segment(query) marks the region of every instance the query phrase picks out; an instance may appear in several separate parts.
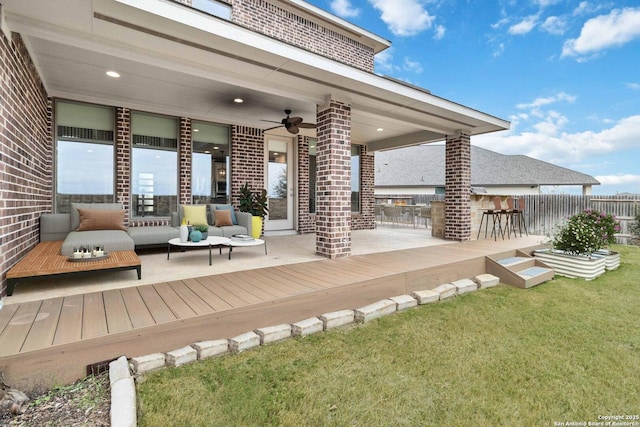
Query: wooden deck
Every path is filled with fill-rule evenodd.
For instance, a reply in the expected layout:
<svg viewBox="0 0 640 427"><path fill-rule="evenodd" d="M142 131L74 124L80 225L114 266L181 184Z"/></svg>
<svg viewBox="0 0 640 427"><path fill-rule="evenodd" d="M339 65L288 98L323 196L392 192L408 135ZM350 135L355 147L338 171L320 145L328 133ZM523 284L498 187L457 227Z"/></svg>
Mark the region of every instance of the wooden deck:
<svg viewBox="0 0 640 427"><path fill-rule="evenodd" d="M85 375L88 365L112 360L122 355L129 357L174 350L198 341L227 338L261 327L294 322L335 310L360 307L384 298L432 288L440 284L485 273L485 256L538 246L533 237L500 241L483 240L355 256L337 260L324 260L235 272L23 303L6 305L0 312L0 368L6 384L24 389L68 383Z"/></svg>

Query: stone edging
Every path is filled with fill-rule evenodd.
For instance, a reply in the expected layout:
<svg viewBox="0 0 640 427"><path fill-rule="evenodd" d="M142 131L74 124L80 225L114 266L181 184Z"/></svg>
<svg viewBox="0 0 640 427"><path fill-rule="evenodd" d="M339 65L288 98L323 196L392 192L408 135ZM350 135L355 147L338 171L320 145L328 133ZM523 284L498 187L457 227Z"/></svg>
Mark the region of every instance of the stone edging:
<svg viewBox="0 0 640 427"><path fill-rule="evenodd" d="M354 310L349 309L326 313L317 317L313 317L291 324L285 324L260 328L232 338L198 342L166 353L156 353L138 357L133 357L129 361L123 356L109 364L109 373L111 389L111 427L133 427L137 426L136 395L134 377L164 367L175 367L188 363L227 353L236 353L256 347L294 337L308 335L354 323L364 323L380 317L420 305L431 303L479 289L493 287L499 283L499 278L489 274L480 274L473 279L464 279L441 285L431 290L416 291L409 295L402 295L382 300Z"/></svg>

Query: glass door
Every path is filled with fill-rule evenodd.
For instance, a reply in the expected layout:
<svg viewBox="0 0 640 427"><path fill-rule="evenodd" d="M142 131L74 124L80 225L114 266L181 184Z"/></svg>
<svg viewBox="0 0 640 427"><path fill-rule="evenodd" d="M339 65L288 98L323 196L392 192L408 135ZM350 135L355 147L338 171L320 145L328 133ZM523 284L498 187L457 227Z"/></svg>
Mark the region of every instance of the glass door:
<svg viewBox="0 0 640 427"><path fill-rule="evenodd" d="M286 230L293 230L294 226L294 194L293 165L293 139L284 137L278 137L268 136L266 141L265 160L265 168L268 198L268 205L269 211L268 215L265 219L265 231Z"/></svg>

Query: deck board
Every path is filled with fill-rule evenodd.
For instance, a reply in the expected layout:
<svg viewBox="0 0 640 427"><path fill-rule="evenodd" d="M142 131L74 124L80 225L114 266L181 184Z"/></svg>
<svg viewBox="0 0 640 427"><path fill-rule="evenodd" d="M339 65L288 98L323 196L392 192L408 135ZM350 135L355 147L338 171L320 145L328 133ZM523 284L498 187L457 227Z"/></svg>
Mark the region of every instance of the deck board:
<svg viewBox="0 0 640 427"><path fill-rule="evenodd" d="M17 305L6 305L0 312L0 337L4 331L6 327L17 310L21 306Z"/></svg>
<svg viewBox="0 0 640 427"><path fill-rule="evenodd" d="M160 283L153 286L163 300L169 307L178 319L184 319L196 315L196 312L181 298L175 292L168 283Z"/></svg>
<svg viewBox="0 0 640 427"><path fill-rule="evenodd" d="M105 313L107 321L108 334L121 332L133 329L132 323L130 319L128 311L125 304L121 290L117 289L115 290L103 291L103 296L105 308Z"/></svg>
<svg viewBox="0 0 640 427"><path fill-rule="evenodd" d="M139 291L148 309L156 324L161 324L167 322L173 321L177 319L175 315L167 305L152 285L146 285L138 288Z"/></svg>
<svg viewBox="0 0 640 427"><path fill-rule="evenodd" d="M0 338L0 356L20 352L27 336L35 320L43 301L35 301L20 305L5 328Z"/></svg>
<svg viewBox="0 0 640 427"><path fill-rule="evenodd" d="M108 334L107 322L104 304L103 294L99 292L96 292L84 295L83 314L83 321L82 338L86 339L103 336Z"/></svg>
<svg viewBox="0 0 640 427"><path fill-rule="evenodd" d="M176 294L178 296L198 315L201 315L213 312L215 310L210 306L201 298L187 286L181 281L172 281L168 283L168 284Z"/></svg>
<svg viewBox="0 0 640 427"><path fill-rule="evenodd" d="M43 301L38 313L21 350L23 352L30 351L49 346L53 343L59 319L63 305L63 298L56 298Z"/></svg>
<svg viewBox="0 0 640 427"><path fill-rule="evenodd" d="M58 321L58 325L53 342L53 345L60 345L81 340L82 334L82 324L84 300L83 295L74 295L65 297L63 303L61 312Z"/></svg>
<svg viewBox="0 0 640 427"><path fill-rule="evenodd" d="M56 372L58 378L76 379L83 375L87 365L125 354L129 357L172 350L199 340L228 338L259 327L296 321L316 315L345 308L357 308L388 297L421 289L430 289L442 283L483 273L485 256L525 247L534 247L533 239L517 241L477 241L355 256L334 260L321 260L233 272L46 300L5 306L0 312L0 369L8 380L18 384L45 383L51 380L51 372Z"/></svg>
<svg viewBox="0 0 640 427"><path fill-rule="evenodd" d="M122 291L126 307L131 321L134 328L143 328L157 324L156 323L140 293L138 288L124 288Z"/></svg>
<svg viewBox="0 0 640 427"><path fill-rule="evenodd" d="M211 307L216 311L226 310L233 307L230 304L223 300L213 293L205 286L196 279L187 279L182 281L195 293L201 298Z"/></svg>

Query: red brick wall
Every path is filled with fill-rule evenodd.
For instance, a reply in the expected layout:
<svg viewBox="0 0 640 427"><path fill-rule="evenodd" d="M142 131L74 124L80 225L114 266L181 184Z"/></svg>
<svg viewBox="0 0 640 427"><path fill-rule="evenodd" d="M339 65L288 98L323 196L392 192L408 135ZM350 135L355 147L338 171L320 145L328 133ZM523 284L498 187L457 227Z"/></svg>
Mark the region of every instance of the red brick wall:
<svg viewBox="0 0 640 427"><path fill-rule="evenodd" d="M360 184L361 208L360 212L356 212L352 213L352 230L375 229L376 225L374 208L375 202L374 194L375 178L374 153L367 153L365 145L361 147L360 168Z"/></svg>
<svg viewBox="0 0 640 427"><path fill-rule="evenodd" d="M231 129L231 193L232 197L231 202L236 208L239 204L239 193L240 187L247 183L252 191L258 191L265 188L264 175L264 132L260 129L234 125Z"/></svg>
<svg viewBox="0 0 640 427"><path fill-rule="evenodd" d="M462 133L452 136L447 136L445 152L446 161L445 180L445 239L464 241L471 239L471 205L470 201L471 187L471 159L470 136Z"/></svg>
<svg viewBox="0 0 640 427"><path fill-rule="evenodd" d="M0 201L0 269L2 276L1 295L6 293L6 271L39 242L39 218L42 213L51 212L53 207L53 179L52 168L53 142L49 119L52 114L52 105L20 36L14 33L10 41L0 31L0 175L2 183L2 195Z"/></svg>
<svg viewBox="0 0 640 427"><path fill-rule="evenodd" d="M335 101L331 101L330 105L325 107L318 107L317 120L317 197L316 220L316 250L318 254L334 259L350 255L351 249L351 187L350 183L351 155L351 140L350 136L351 118L351 109L350 105Z"/></svg>
<svg viewBox="0 0 640 427"><path fill-rule="evenodd" d="M291 11L279 7L267 0L231 0L227 2L232 5L232 18L234 22L260 33L331 59L338 61L368 72L374 72L374 52L372 48L346 36L305 18Z"/></svg>
<svg viewBox="0 0 640 427"><path fill-rule="evenodd" d="M180 120L180 138L178 144L179 170L179 204L192 204L192 150L191 127L191 118L181 117Z"/></svg>
<svg viewBox="0 0 640 427"><path fill-rule="evenodd" d="M131 157L131 111L127 108L120 107L116 109L116 201L122 204L126 212L125 217L126 222L129 223L130 213L130 203L131 181L130 175Z"/></svg>
<svg viewBox="0 0 640 427"><path fill-rule="evenodd" d="M298 136L297 140L298 152L298 178L296 194L298 195L298 233L311 233L315 232L315 213L309 213L309 206L310 201L309 182L310 177L309 172L309 138Z"/></svg>

